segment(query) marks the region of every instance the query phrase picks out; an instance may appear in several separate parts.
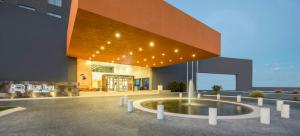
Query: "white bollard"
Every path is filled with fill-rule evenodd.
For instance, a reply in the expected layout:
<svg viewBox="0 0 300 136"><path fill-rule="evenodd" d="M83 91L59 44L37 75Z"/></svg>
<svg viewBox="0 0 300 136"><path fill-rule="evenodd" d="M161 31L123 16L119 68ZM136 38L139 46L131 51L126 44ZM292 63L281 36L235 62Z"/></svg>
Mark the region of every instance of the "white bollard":
<svg viewBox="0 0 300 136"><path fill-rule="evenodd" d="M198 99L202 98L201 97L201 93L198 93L197 96Z"/></svg>
<svg viewBox="0 0 300 136"><path fill-rule="evenodd" d="M164 105L157 105L157 119L161 120L164 119Z"/></svg>
<svg viewBox="0 0 300 136"><path fill-rule="evenodd" d="M260 123L265 124L270 124L270 108L260 108Z"/></svg>
<svg viewBox="0 0 300 136"><path fill-rule="evenodd" d="M263 106L263 98L259 97L261 98L258 98L258 106Z"/></svg>
<svg viewBox="0 0 300 136"><path fill-rule="evenodd" d="M240 103L241 101L241 95L237 95L237 102Z"/></svg>
<svg viewBox="0 0 300 136"><path fill-rule="evenodd" d="M290 105L286 104L283 104L282 106L281 113L281 117L284 118L290 118Z"/></svg>
<svg viewBox="0 0 300 136"><path fill-rule="evenodd" d="M217 100L220 100L221 97L220 94L217 94Z"/></svg>
<svg viewBox="0 0 300 136"><path fill-rule="evenodd" d="M122 96L119 101L119 106L124 106L124 97Z"/></svg>
<svg viewBox="0 0 300 136"><path fill-rule="evenodd" d="M128 104L127 109L128 112L132 112L133 110L133 101L132 100L128 100Z"/></svg>
<svg viewBox="0 0 300 136"><path fill-rule="evenodd" d="M217 125L217 108L209 108L209 125Z"/></svg>
<svg viewBox="0 0 300 136"><path fill-rule="evenodd" d="M179 93L179 98L182 98L182 93Z"/></svg>
<svg viewBox="0 0 300 136"><path fill-rule="evenodd" d="M128 95L124 95L124 104L127 104L128 99Z"/></svg>
<svg viewBox="0 0 300 136"><path fill-rule="evenodd" d="M276 103L276 109L277 111L281 111L282 109L282 105L285 103L281 100L277 100Z"/></svg>

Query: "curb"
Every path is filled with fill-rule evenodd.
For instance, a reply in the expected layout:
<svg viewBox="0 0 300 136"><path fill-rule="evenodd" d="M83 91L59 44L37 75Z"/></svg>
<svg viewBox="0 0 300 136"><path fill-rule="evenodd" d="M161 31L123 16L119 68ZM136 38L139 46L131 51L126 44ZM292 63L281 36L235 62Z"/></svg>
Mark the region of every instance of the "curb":
<svg viewBox="0 0 300 136"><path fill-rule="evenodd" d="M19 107L15 107L17 108L8 109L0 112L0 117L10 114L12 114L12 113L25 110L27 108Z"/></svg>

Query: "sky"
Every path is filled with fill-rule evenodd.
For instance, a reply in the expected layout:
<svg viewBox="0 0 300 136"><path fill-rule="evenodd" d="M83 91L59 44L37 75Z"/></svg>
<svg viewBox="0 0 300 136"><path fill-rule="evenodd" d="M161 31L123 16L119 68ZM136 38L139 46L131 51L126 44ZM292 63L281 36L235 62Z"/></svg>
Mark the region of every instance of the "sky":
<svg viewBox="0 0 300 136"><path fill-rule="evenodd" d="M253 87L300 87L300 0L165 0L169 3L179 9L216 30L221 33L221 56L225 57L250 59L253 60Z"/></svg>

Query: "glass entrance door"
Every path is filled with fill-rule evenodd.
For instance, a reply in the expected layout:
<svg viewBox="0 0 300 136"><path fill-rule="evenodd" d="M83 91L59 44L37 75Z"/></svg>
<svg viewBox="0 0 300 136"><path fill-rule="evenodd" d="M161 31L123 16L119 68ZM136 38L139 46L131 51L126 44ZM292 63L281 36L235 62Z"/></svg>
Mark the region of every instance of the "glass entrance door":
<svg viewBox="0 0 300 136"><path fill-rule="evenodd" d="M104 82L103 83L103 87L104 85L103 91L129 91L133 89L133 78L135 77L131 76L117 75L103 75L102 78Z"/></svg>

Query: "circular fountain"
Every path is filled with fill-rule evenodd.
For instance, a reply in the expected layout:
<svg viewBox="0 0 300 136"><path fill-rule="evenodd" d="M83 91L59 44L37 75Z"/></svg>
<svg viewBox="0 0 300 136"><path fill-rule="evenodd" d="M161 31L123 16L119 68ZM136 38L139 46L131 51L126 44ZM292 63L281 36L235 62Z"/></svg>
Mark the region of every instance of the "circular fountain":
<svg viewBox="0 0 300 136"><path fill-rule="evenodd" d="M134 107L141 110L153 113L157 113L157 105L164 105L165 109L165 114L172 116L192 118L199 118L208 119L208 109L212 107L217 108L218 114L218 119L235 119L252 118L259 117L259 107L254 106L246 104L228 101L217 100L213 99L200 99L194 98L194 87L193 82L191 79L189 82L188 94L187 98L170 97L164 98L155 98L145 99L139 100L134 102Z"/></svg>

